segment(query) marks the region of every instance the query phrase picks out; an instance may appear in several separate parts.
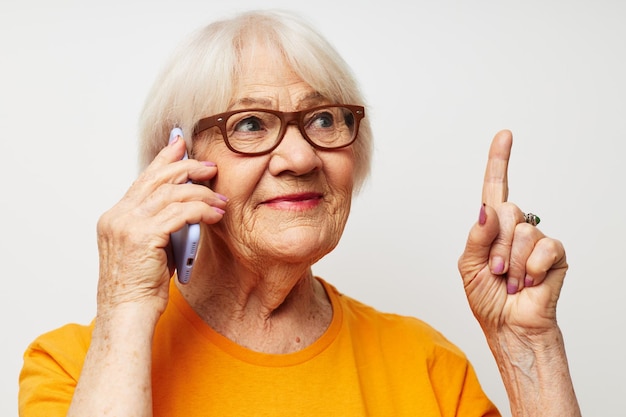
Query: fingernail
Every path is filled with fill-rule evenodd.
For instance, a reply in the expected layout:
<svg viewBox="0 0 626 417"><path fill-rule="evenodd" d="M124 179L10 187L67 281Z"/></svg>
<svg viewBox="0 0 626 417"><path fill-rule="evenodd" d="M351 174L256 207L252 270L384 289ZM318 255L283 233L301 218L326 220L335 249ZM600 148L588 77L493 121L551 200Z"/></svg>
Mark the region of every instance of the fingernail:
<svg viewBox="0 0 626 417"><path fill-rule="evenodd" d="M223 215L225 212L225 211L219 208L215 207L213 207L216 212L218 212L218 213Z"/></svg>
<svg viewBox="0 0 626 417"><path fill-rule="evenodd" d="M216 192L216 196L221 200L226 202L228 201L228 197L225 196L221 194L217 193Z"/></svg>
<svg viewBox="0 0 626 417"><path fill-rule="evenodd" d="M213 162L209 161L202 161L201 163L206 166L209 167L214 167L217 165Z"/></svg>
<svg viewBox="0 0 626 417"><path fill-rule="evenodd" d="M530 276L526 275L524 281L525 288L526 287L532 287L534 283L533 279Z"/></svg>
<svg viewBox="0 0 626 417"><path fill-rule="evenodd" d="M492 259L492 273L498 275L502 274L504 272L505 266L504 260L501 257L497 256Z"/></svg>
<svg viewBox="0 0 626 417"><path fill-rule="evenodd" d="M486 211L485 204L483 203L480 209L479 215L479 219L478 221L480 225L484 225L486 222Z"/></svg>
<svg viewBox="0 0 626 417"><path fill-rule="evenodd" d="M510 294L515 294L518 290L518 283L517 279L513 278L509 278L507 281L507 293Z"/></svg>
<svg viewBox="0 0 626 417"><path fill-rule="evenodd" d="M182 136L182 130L179 128L175 128L171 130L168 142L168 145L171 145L177 142Z"/></svg>

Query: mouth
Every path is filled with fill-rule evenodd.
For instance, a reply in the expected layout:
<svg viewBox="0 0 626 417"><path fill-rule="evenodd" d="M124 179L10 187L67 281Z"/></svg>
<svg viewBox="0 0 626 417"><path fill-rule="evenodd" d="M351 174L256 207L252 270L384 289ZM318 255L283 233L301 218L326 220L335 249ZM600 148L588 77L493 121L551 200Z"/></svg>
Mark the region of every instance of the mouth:
<svg viewBox="0 0 626 417"><path fill-rule="evenodd" d="M323 194L315 192L306 192L304 193L300 193L284 195L263 201L262 204L263 205L278 209L299 210L306 210L317 206L323 200Z"/></svg>

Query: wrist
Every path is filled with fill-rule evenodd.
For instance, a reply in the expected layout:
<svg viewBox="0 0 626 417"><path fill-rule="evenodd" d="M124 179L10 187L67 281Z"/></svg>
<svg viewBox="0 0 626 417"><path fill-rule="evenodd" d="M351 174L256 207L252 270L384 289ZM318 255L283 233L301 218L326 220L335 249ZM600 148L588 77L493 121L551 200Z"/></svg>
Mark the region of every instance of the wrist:
<svg viewBox="0 0 626 417"><path fill-rule="evenodd" d="M125 328L129 331L148 334L152 334L155 327L162 313L160 309L156 308L148 303L140 303L142 302L132 303L128 302L114 305L103 304L99 304L95 320L95 330L99 329L108 333L112 332L119 333L123 333Z"/></svg>
<svg viewBox="0 0 626 417"><path fill-rule="evenodd" d="M535 331L527 329L521 329L519 332L512 328L501 328L497 331L491 332L485 332L488 344L493 348L505 348L511 355L525 355L531 353L536 356L540 357L553 355L555 350L559 352L563 352L563 336L558 326L555 322L552 326Z"/></svg>
<svg viewBox="0 0 626 417"><path fill-rule="evenodd" d="M553 328L539 333L521 335L514 332L499 332L494 336L488 337L488 343L495 358L510 401L513 416L579 416L579 410L570 375L562 334L556 323Z"/></svg>

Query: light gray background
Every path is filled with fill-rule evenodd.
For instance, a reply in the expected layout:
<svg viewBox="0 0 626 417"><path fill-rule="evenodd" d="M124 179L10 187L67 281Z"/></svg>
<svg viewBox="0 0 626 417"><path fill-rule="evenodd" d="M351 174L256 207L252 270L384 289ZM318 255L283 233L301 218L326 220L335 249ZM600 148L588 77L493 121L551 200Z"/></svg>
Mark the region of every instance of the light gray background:
<svg viewBox="0 0 626 417"><path fill-rule="evenodd" d="M508 405L495 364L468 307L455 265L469 229L478 216L482 177L490 139L504 127L514 131L514 148L510 168L511 200L541 216L544 232L563 241L571 265L559 306L559 319L566 340L573 378L584 416L624 416L623 403L626 390L624 271L626 225L624 200L626 121L626 3L619 1L357 1L319 0L308 2L257 0L202 1L186 0L84 2L53 0L4 0L0 6L0 131L3 136L0 169L2 203L0 254L4 280L0 310L4 340L1 345L0 416L16 415L17 380L24 349L39 334L69 322L89 323L95 312L95 292L98 273L95 225L100 214L116 203L136 176L136 120L148 89L169 52L192 29L231 12L258 7L284 7L300 11L325 34L351 64L363 87L377 142L373 175L356 202L343 240L338 248L314 269L344 292L381 309L417 316L437 327L469 355L487 392L507 416Z"/></svg>

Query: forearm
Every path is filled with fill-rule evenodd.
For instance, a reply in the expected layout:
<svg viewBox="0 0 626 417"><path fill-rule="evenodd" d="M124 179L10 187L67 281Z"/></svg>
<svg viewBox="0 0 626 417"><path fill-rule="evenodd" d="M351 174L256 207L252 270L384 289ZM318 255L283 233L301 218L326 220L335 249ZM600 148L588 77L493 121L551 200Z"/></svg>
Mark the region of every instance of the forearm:
<svg viewBox="0 0 626 417"><path fill-rule="evenodd" d="M539 416L546 417L575 417L581 415L570 374L562 334L556 326L554 331L531 340L522 340L510 334L506 335L501 333L493 337L488 337L488 342L499 368L509 399L513 417Z"/></svg>
<svg viewBox="0 0 626 417"><path fill-rule="evenodd" d="M99 315L96 320L91 343L71 404L68 416L148 416L152 416L151 369L151 346L154 329L158 316L135 306Z"/></svg>

